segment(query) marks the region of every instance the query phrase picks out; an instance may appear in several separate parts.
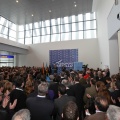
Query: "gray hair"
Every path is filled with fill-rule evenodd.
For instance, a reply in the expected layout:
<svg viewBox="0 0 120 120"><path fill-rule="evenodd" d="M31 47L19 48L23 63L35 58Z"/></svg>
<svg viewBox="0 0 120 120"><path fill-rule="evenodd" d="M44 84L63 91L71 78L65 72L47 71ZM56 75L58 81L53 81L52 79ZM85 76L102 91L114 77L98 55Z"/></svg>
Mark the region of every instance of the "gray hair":
<svg viewBox="0 0 120 120"><path fill-rule="evenodd" d="M120 120L120 107L118 107L114 105L110 105L107 111L107 114L108 120Z"/></svg>
<svg viewBox="0 0 120 120"><path fill-rule="evenodd" d="M42 82L38 87L38 94L41 95L46 95L46 94L48 91L48 83L46 82Z"/></svg>
<svg viewBox="0 0 120 120"><path fill-rule="evenodd" d="M61 83L67 87L69 86L68 80L64 79L63 79Z"/></svg>
<svg viewBox="0 0 120 120"><path fill-rule="evenodd" d="M20 110L14 114L14 117L13 115L12 120L30 120L30 111L27 109L22 109Z"/></svg>

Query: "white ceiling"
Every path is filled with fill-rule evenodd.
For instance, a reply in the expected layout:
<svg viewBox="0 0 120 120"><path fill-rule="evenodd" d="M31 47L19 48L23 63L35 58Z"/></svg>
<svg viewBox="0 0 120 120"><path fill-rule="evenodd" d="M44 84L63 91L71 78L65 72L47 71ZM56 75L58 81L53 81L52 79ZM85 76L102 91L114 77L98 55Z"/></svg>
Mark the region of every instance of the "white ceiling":
<svg viewBox="0 0 120 120"><path fill-rule="evenodd" d="M92 12L92 6L93 0L17 0L20 2L16 3L16 0L0 0L0 15L13 22L16 24L23 24L45 20L55 18L68 16L83 13ZM75 4L77 4L77 7L74 7ZM33 17L31 16L32 14L34 15ZM48 11L51 10L51 13ZM75 2L77 3L74 3Z"/></svg>

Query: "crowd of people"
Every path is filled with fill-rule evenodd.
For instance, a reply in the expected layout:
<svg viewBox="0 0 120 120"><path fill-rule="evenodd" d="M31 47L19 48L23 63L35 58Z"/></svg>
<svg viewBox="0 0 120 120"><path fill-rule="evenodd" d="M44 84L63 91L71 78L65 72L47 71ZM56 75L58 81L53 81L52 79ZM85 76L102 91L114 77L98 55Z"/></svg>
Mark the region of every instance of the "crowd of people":
<svg viewBox="0 0 120 120"><path fill-rule="evenodd" d="M114 75L110 75L110 72L108 68L103 70L97 68L97 70L86 68L82 71L68 70L66 68L62 70L60 74L55 71L53 74L50 69L47 67L46 71L39 67L28 67L25 66L21 67L1 67L0 70L0 120L120 120L120 72ZM49 77L50 81L49 82L45 79Z"/></svg>

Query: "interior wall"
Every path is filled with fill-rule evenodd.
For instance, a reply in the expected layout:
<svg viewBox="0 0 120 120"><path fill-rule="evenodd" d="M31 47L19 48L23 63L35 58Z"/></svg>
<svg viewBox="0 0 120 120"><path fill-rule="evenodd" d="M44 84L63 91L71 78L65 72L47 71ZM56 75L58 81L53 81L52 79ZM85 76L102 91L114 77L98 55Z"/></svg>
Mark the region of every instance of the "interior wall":
<svg viewBox="0 0 120 120"><path fill-rule="evenodd" d="M119 72L119 52L118 47L119 49L118 44L118 40L116 39L114 40L109 40L110 50L110 71L111 75L116 74Z"/></svg>
<svg viewBox="0 0 120 120"><path fill-rule="evenodd" d="M108 16L114 3L114 0L99 0L98 6L97 9L97 13L96 11L97 15L97 20L98 36L98 40L100 55L100 63L99 67L100 65L102 69L104 69L106 65L107 66L110 68L110 62L109 57L110 59L109 43L108 34L107 19Z"/></svg>
<svg viewBox="0 0 120 120"><path fill-rule="evenodd" d="M117 5L113 5L112 9L111 10L107 20L108 24L108 37L109 39L114 38L116 37L117 40L117 33L116 35L115 32L116 34L119 29L120 31L120 19L117 19L117 16L120 12L120 0L118 0L118 4Z"/></svg>
<svg viewBox="0 0 120 120"><path fill-rule="evenodd" d="M56 42L46 43L42 43L38 44L30 45L30 50L28 55L18 55L18 63L17 61L19 67L20 66L25 66L23 65L30 66L42 66L43 62L45 63L43 64L49 64L49 50L53 50L70 49L78 49L78 60L79 62L83 62L84 64L88 64L88 67L92 68L96 68L95 69L99 66L100 62L99 59L99 55L98 40L96 39L86 39L84 40L66 41Z"/></svg>

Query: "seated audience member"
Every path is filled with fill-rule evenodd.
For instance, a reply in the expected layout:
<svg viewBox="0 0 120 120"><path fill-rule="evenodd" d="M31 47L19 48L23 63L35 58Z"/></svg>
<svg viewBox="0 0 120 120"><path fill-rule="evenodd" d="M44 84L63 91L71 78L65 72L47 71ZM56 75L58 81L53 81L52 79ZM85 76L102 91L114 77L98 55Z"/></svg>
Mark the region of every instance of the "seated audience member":
<svg viewBox="0 0 120 120"><path fill-rule="evenodd" d="M110 105L108 109L106 115L107 113L107 120L120 120L120 107L114 106L115 105Z"/></svg>
<svg viewBox="0 0 120 120"><path fill-rule="evenodd" d="M100 97L96 97L95 102L96 113L91 115L89 113L85 113L90 115L88 116L83 120L105 120L106 116L106 112L109 106L107 99L105 97L99 96Z"/></svg>
<svg viewBox="0 0 120 120"><path fill-rule="evenodd" d="M18 112L16 112L12 118L12 120L30 120L30 113L28 109L23 109L19 110Z"/></svg>
<svg viewBox="0 0 120 120"><path fill-rule="evenodd" d="M27 107L30 111L31 115L31 120L41 120L39 119L44 120L52 120L52 116L54 108L54 104L50 99L49 101L46 97L46 95L48 91L48 83L46 82L41 82L41 83L38 87L38 95L35 97L31 97L27 98L26 103Z"/></svg>
<svg viewBox="0 0 120 120"><path fill-rule="evenodd" d="M76 102L76 101L75 97L71 96L68 96L66 93L66 87L62 84L61 83L58 87L58 92L59 98L55 99L54 103L55 105L55 116L56 120L61 120L61 116L62 114L63 108L67 103L68 101L72 101Z"/></svg>
<svg viewBox="0 0 120 120"><path fill-rule="evenodd" d="M79 120L79 113L78 108L75 102L71 101L69 101L64 107L63 109L62 120Z"/></svg>

